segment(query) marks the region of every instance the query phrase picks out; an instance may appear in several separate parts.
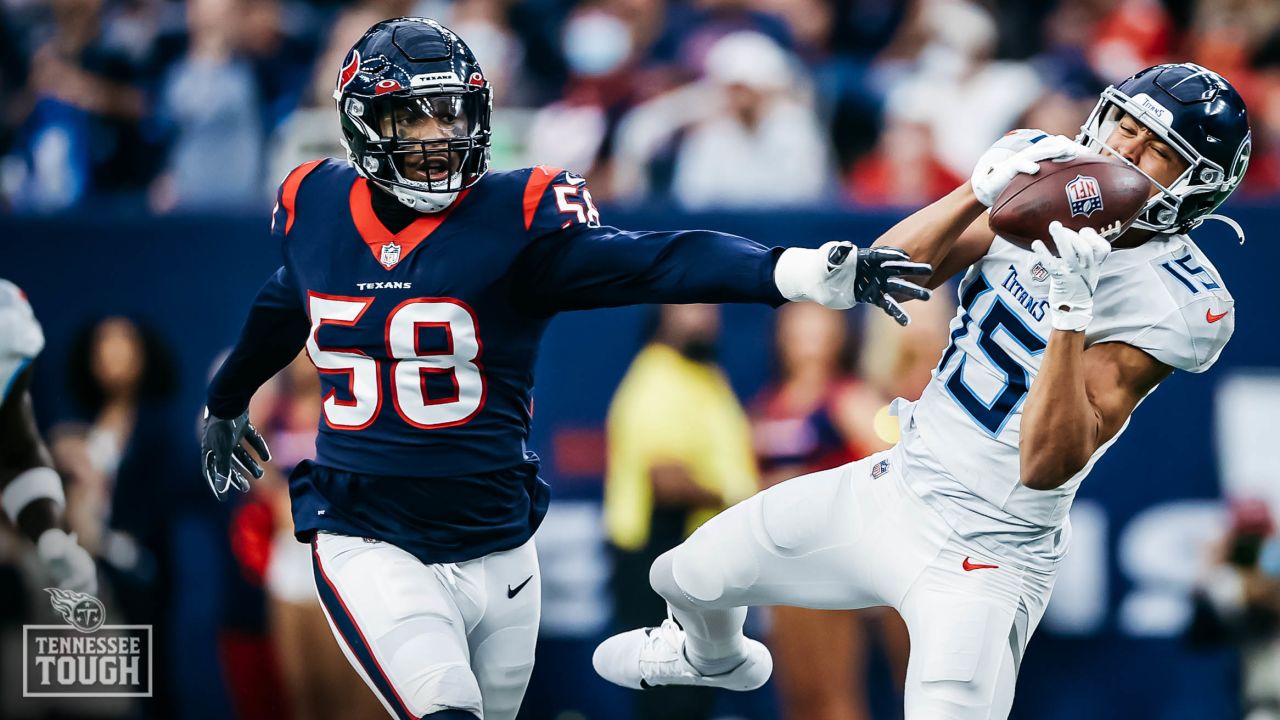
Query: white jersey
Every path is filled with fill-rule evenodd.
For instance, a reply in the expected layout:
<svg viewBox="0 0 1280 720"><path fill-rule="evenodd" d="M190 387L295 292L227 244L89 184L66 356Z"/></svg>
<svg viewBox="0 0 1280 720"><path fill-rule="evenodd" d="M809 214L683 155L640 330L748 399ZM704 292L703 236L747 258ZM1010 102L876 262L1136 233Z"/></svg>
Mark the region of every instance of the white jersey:
<svg viewBox="0 0 1280 720"><path fill-rule="evenodd" d="M1068 537L1067 515L1079 485L1116 437L1099 447L1082 470L1055 491L1030 490L1020 483L1019 442L1022 404L1039 369L1051 329L1048 301L1049 275L1033 253L996 237L987 255L969 269L959 287L960 307L950 325L951 340L918 403L896 402L903 433L908 485L946 517L955 530L1007 555L1012 552L1035 564L1057 562L1065 551ZM1213 266L1187 235L1161 235L1135 248L1112 251L1103 264L1094 302L1094 316L1086 332L1086 346L1107 342L1122 342L1142 350L1172 368L1200 373L1214 364L1234 328L1234 302Z"/></svg>
<svg viewBox="0 0 1280 720"><path fill-rule="evenodd" d="M25 295L17 286L6 280L0 279L0 404L6 399L17 377L43 349L44 338L41 328Z"/></svg>

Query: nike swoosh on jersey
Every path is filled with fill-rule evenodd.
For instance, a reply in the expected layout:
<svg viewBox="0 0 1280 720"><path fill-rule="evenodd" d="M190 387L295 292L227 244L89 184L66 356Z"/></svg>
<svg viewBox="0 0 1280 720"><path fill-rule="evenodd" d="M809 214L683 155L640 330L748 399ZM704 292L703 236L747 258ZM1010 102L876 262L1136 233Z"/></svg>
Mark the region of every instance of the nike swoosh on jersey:
<svg viewBox="0 0 1280 720"><path fill-rule="evenodd" d="M969 557L966 557L963 562L962 566L965 572L983 569L998 569L999 565L989 564L983 564L973 563Z"/></svg>
<svg viewBox="0 0 1280 720"><path fill-rule="evenodd" d="M1215 323L1228 315L1229 311L1223 311L1222 313L1218 314L1213 313L1211 309L1206 309L1206 313L1205 318L1208 323Z"/></svg>
<svg viewBox="0 0 1280 720"><path fill-rule="evenodd" d="M508 598L514 598L532 579L532 574L524 581L514 588L510 585L508 585Z"/></svg>

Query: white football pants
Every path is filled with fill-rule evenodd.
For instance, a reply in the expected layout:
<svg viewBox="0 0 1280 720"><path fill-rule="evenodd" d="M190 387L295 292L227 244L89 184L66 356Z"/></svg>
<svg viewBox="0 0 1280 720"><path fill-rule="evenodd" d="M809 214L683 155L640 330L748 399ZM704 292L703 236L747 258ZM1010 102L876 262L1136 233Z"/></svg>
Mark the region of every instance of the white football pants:
<svg viewBox="0 0 1280 720"><path fill-rule="evenodd" d="M317 589L329 623L346 657L394 718L409 719L448 709L466 710L485 720L512 720L516 715L532 672L540 608L540 573L533 539L518 548L459 563L427 565L393 544L319 532L311 545Z"/></svg>
<svg viewBox="0 0 1280 720"><path fill-rule="evenodd" d="M911 644L905 695L906 720L985 720L1006 718L1011 708L1018 669L1028 640L1042 616L1052 588L1053 575L1029 570L968 544L902 482L900 449L894 448L859 461L778 484L717 515L679 546L654 561L650 579L688 634L687 653L706 668L740 648L744 606L785 605L825 609L891 606L898 610L908 626Z"/></svg>

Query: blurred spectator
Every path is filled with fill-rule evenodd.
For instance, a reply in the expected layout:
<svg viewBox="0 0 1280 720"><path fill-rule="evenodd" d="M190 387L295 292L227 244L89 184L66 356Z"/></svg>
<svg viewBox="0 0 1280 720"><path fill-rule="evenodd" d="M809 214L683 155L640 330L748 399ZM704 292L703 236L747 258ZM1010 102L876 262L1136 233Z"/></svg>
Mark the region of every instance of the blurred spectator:
<svg viewBox="0 0 1280 720"><path fill-rule="evenodd" d="M919 207L938 199L965 181L942 164L937 155L932 128L928 120L913 108L904 108L900 111L891 111L886 118L885 126L873 151L858 161L847 175L848 195L855 204L867 206Z"/></svg>
<svg viewBox="0 0 1280 720"><path fill-rule="evenodd" d="M1041 84L1035 71L1027 63L994 60L993 55L997 38L995 22L987 10L968 0L926 0L918 19L926 41L906 77L894 85L888 96L889 107L901 108L901 114L923 119L931 128L935 155L941 166L956 177L967 178L979 156L1005 132L1013 128L1016 121L1041 92Z"/></svg>
<svg viewBox="0 0 1280 720"><path fill-rule="evenodd" d="M138 85L140 74L129 55L102 42L102 0L51 0L52 36L35 50L28 64L27 87L30 101L3 178L3 189L14 205L28 210L53 211L73 206L92 193L138 192L155 168L150 144L143 136L139 123L147 109L146 97Z"/></svg>
<svg viewBox="0 0 1280 720"><path fill-rule="evenodd" d="M666 615L665 602L649 588L649 567L654 559L686 538L692 531L722 509L751 495L757 487L748 420L714 359L719 325L719 308L708 305L671 305L661 307L652 341L636 357L611 402L607 422L607 467L604 498L605 523L615 562L611 583L615 627L628 628L658 625ZM709 718L714 696L711 687L672 687L655 688L635 695L637 720L693 720Z"/></svg>
<svg viewBox="0 0 1280 720"><path fill-rule="evenodd" d="M69 470L73 484L94 475L92 492L100 492L110 499L93 509L99 514L88 519L78 511L68 512L69 519L98 555L119 610L130 623L155 625L156 718L179 714L177 703L203 703L209 695L220 696L223 689L206 687L193 694L184 693L198 680L181 673L171 661L175 653L187 651L181 638L200 629L165 620L184 608L182 574L198 566L199 557L181 532L188 521L179 499L189 485L177 481L193 470L181 453L187 447L169 420L167 402L174 391L177 374L172 353L159 336L131 319L114 315L84 328L71 345L67 366L67 387L88 425L60 426L51 433L60 469Z"/></svg>
<svg viewBox="0 0 1280 720"><path fill-rule="evenodd" d="M161 90L158 112L173 131L167 170L157 183L152 196L152 207L160 212L172 209L206 209L239 205L250 206L260 198L263 135L261 101L253 66L241 51L238 18L248 0L188 0L187 9L189 44L186 55L171 68Z"/></svg>
<svg viewBox="0 0 1280 720"><path fill-rule="evenodd" d="M1235 501L1231 509L1231 528L1215 552L1213 561L1193 592L1194 618L1188 630L1188 640L1200 647L1227 644L1239 647L1243 660L1241 687L1245 720L1280 720L1280 540L1266 503L1259 501Z"/></svg>
<svg viewBox="0 0 1280 720"><path fill-rule="evenodd" d="M844 314L808 302L783 306L776 314L775 350L777 378L754 402L752 416L753 433L764 487L808 473L848 463L891 446L875 432L874 417L885 402L878 391L852 376L853 350ZM869 632L881 631L900 690L907 657L906 629L898 618L878 610L818 610L780 606L770 608L769 645L774 654L782 717L788 720L865 720L871 717L867 695Z"/></svg>
<svg viewBox="0 0 1280 720"><path fill-rule="evenodd" d="M342 62L349 50L370 26L384 19L409 14L413 3L408 0L362 0L340 10L330 27L327 39L315 60L310 81L306 84L299 106L277 127L268 144L271 154L267 161L267 170L263 197L273 198L280 183L293 168L307 161L325 157L346 158L346 153L340 145L341 132L332 95Z"/></svg>
<svg viewBox="0 0 1280 720"><path fill-rule="evenodd" d="M649 186L649 179L637 173L653 174L653 166L665 147L683 132L674 152L674 169L671 192L675 200L689 209L724 208L764 208L814 203L821 197L830 174L830 158L826 138L808 101L798 90L807 84L797 75L791 58L769 38L755 32L737 32L720 39L707 55L703 81L669 93L639 107L623 122L614 177L617 191L635 196Z"/></svg>

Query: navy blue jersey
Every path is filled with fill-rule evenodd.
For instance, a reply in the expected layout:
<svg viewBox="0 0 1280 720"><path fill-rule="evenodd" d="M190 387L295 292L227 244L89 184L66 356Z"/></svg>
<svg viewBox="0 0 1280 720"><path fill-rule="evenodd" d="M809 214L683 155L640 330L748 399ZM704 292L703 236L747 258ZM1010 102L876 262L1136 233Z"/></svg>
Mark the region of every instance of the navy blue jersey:
<svg viewBox="0 0 1280 720"><path fill-rule="evenodd" d="M394 234L372 212L371 186L343 161L323 160L300 166L282 183L271 232L282 241L284 264L260 291L238 343L209 388L209 410L219 418L242 413L255 389L304 347L321 376L323 407L315 463L303 463L291 481L296 531L324 530L375 537L403 545L402 536L427 545L411 550L429 562L456 561L523 544L536 528L546 507L545 485L536 479L536 458L525 446L531 419L533 372L538 344L550 318L558 311L642 303L733 302L783 303L772 278L777 252L742 238L708 231L626 232L602 225L583 178L557 169L541 167L487 175L444 212L423 216Z"/></svg>

